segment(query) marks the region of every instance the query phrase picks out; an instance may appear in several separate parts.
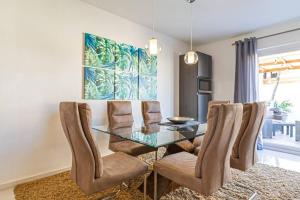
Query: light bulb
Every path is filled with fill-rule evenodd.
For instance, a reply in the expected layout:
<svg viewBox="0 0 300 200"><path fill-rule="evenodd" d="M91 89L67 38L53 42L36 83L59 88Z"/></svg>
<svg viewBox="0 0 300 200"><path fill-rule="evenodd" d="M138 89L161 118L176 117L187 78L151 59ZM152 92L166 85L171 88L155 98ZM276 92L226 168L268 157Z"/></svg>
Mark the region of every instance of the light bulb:
<svg viewBox="0 0 300 200"><path fill-rule="evenodd" d="M185 63L188 64L196 64L198 61L198 56L196 52L191 50L192 51L189 51L185 54L184 59Z"/></svg>
<svg viewBox="0 0 300 200"><path fill-rule="evenodd" d="M149 55L158 55L156 54L160 53L161 49L159 46L158 41L156 38L152 38L149 40L149 44L147 45L146 46L147 52L148 50Z"/></svg>

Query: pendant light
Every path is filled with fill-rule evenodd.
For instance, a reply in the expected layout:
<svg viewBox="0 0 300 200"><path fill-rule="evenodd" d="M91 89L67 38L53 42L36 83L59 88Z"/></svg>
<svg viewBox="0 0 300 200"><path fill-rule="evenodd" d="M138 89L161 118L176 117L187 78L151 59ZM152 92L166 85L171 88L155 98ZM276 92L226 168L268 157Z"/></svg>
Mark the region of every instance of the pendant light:
<svg viewBox="0 0 300 200"><path fill-rule="evenodd" d="M188 3L190 3L190 15L191 19L190 20L190 50L185 54L184 59L185 63L188 64L196 64L198 61L198 56L196 52L194 51L193 50L193 46L192 42L193 36L193 22L192 7L192 3L196 1L194 0L187 0Z"/></svg>
<svg viewBox="0 0 300 200"><path fill-rule="evenodd" d="M148 42L148 43L145 47L149 55L154 56L161 52L161 48L158 42L157 38L155 38L155 25L154 27L155 19L155 0L152 0L153 5L152 10L153 13L151 14L153 15L152 22L152 37Z"/></svg>

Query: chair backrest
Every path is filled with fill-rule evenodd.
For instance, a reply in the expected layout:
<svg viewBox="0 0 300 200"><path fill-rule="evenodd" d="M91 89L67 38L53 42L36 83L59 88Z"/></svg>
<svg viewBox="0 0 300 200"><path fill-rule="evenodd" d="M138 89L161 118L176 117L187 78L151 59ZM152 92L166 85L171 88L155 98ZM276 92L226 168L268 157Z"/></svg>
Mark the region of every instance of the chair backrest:
<svg viewBox="0 0 300 200"><path fill-rule="evenodd" d="M88 104L83 103L69 102L61 102L59 107L60 111L60 117L63 129L66 136L70 145L72 153L72 162L71 177L84 192L89 193L91 189L92 184L96 178L100 178L103 173L103 165L101 155L98 149L94 139L93 134L91 130L91 110Z"/></svg>
<svg viewBox="0 0 300 200"><path fill-rule="evenodd" d="M107 108L108 120L110 129L115 129L119 128L128 127L132 126L134 121L133 119L131 102L129 101L107 101Z"/></svg>
<svg viewBox="0 0 300 200"><path fill-rule="evenodd" d="M158 123L161 122L162 118L160 106L160 102L158 101L142 101L141 104L142 113L144 122L145 125L154 123Z"/></svg>
<svg viewBox="0 0 300 200"><path fill-rule="evenodd" d="M225 101L219 100L213 100L208 102L208 108L207 117L208 119L208 115L210 111L210 107L213 105L214 105L229 104L230 102L231 101L223 100Z"/></svg>
<svg viewBox="0 0 300 200"><path fill-rule="evenodd" d="M199 151L195 169L195 177L201 178L203 185L202 192L205 194L209 194L214 192L221 187L225 183L231 179L230 162L230 157L232 150L233 145L241 125L242 117L242 111L243 109L242 104L219 104L217 105L212 105L208 114L207 130L202 143L200 151Z"/></svg>
<svg viewBox="0 0 300 200"><path fill-rule="evenodd" d="M234 145L231 157L231 166L234 168L239 169L244 171L253 166L256 162L256 141L259 133L262 127L266 107L264 102L258 102L256 103L249 103L243 105L243 117L241 127L235 142Z"/></svg>

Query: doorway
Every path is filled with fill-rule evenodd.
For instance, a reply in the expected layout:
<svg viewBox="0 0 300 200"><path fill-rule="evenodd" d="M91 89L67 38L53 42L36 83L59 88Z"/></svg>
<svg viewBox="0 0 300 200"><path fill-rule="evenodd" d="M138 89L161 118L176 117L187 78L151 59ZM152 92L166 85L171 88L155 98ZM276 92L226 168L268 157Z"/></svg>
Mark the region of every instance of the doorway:
<svg viewBox="0 0 300 200"><path fill-rule="evenodd" d="M295 51L269 55L259 57L259 85L260 101L265 101L267 104L267 111L264 125L262 129L264 148L267 149L300 155L300 49L299 51Z"/></svg>

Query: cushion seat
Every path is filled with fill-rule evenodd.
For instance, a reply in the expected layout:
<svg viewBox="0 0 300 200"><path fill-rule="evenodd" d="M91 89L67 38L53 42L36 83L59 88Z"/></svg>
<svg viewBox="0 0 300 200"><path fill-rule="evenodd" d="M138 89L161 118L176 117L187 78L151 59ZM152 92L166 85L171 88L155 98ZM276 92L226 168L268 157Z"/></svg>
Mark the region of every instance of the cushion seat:
<svg viewBox="0 0 300 200"><path fill-rule="evenodd" d="M143 162L137 158L126 154L127 153L118 152L116 153L102 157L103 163L103 174L100 178L95 180L96 184L95 186L99 189L103 190L111 187L121 183L125 180L145 174L148 170L148 165L147 165Z"/></svg>
<svg viewBox="0 0 300 200"><path fill-rule="evenodd" d="M149 147L142 144L137 143L135 142L129 141L125 140L127 141L114 142L109 144L109 149L115 152L123 152L130 155L135 156L136 156L147 153L154 151L157 149Z"/></svg>
<svg viewBox="0 0 300 200"><path fill-rule="evenodd" d="M201 185L201 179L197 178L195 175L195 169L197 160L197 156L194 155L186 152L179 152L181 153L172 154L163 158L163 159L159 160L154 163L154 170L158 172L159 174L176 182L181 185L185 186L198 192L200 192L201 187L198 186Z"/></svg>

